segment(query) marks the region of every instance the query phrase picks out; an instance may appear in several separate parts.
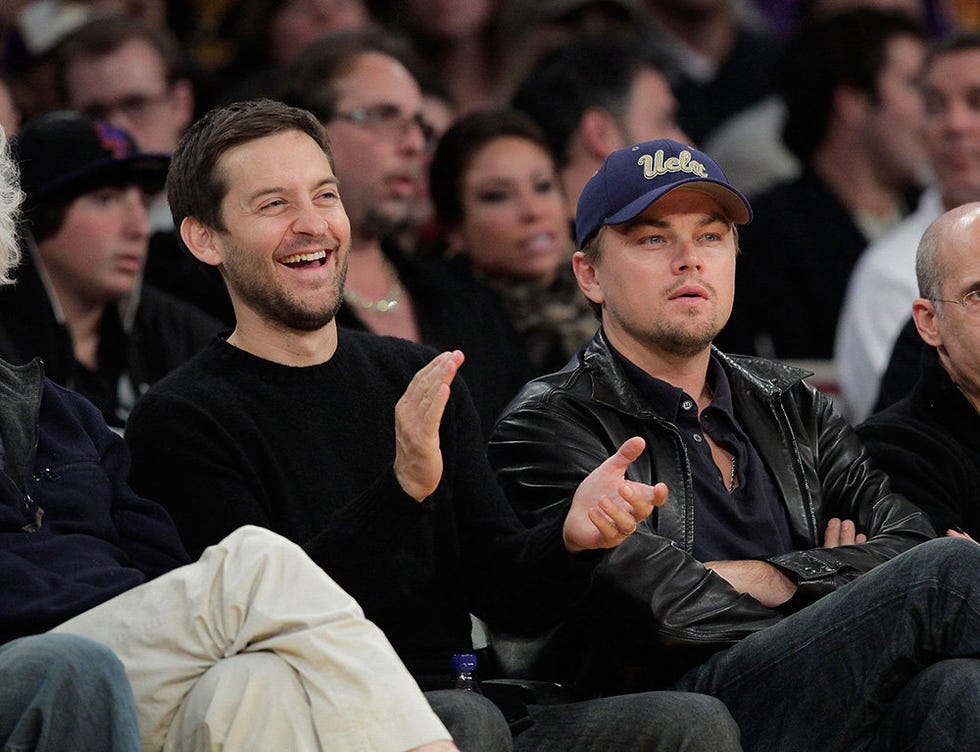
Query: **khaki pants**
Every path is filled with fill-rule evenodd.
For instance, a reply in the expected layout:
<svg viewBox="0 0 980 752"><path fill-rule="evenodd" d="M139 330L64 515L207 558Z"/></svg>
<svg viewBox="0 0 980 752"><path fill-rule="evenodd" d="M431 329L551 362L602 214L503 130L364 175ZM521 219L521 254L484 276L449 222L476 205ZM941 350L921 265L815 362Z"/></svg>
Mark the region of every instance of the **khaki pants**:
<svg viewBox="0 0 980 752"><path fill-rule="evenodd" d="M252 526L242 528L205 551L198 562L173 571L67 621L52 631L85 635L110 647L121 659L135 694L141 736L145 750L261 749L401 752L449 735L379 629L365 619L359 606L294 544L266 530Z"/></svg>

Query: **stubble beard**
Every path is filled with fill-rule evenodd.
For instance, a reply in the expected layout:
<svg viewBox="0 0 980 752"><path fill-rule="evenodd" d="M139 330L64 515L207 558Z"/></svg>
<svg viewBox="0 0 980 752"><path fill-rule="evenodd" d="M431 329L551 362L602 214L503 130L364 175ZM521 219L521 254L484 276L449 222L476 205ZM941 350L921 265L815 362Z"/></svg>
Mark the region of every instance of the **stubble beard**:
<svg viewBox="0 0 980 752"><path fill-rule="evenodd" d="M283 289L260 273L241 273L241 269L246 268L248 262L242 263L248 252L236 247L231 248L227 260L235 259L230 266L226 260L225 269L228 286L233 287L244 304L258 314L260 318L279 329L305 332L316 331L325 327L334 319L342 304L344 287L349 263L349 242L346 248L334 250L334 254L343 253L343 261L333 281L333 294L329 303L319 308L305 307Z"/></svg>

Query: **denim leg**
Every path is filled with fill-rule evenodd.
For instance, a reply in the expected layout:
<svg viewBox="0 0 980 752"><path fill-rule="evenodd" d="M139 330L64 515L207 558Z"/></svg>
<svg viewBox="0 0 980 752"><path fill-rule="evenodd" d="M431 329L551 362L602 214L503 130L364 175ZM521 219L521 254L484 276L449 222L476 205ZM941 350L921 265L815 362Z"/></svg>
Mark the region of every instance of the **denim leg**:
<svg viewBox="0 0 980 752"><path fill-rule="evenodd" d="M502 712L489 700L481 694L469 691L449 689L425 692L425 696L433 710L451 734L456 745L463 752L511 752L513 745L508 723Z"/></svg>
<svg viewBox="0 0 980 752"><path fill-rule="evenodd" d="M980 714L976 705L976 698L980 696L980 660L971 658L940 661L920 672L901 692L886 714L870 747L867 752L959 752L975 748L980 737Z"/></svg>
<svg viewBox="0 0 980 752"><path fill-rule="evenodd" d="M741 752L738 727L723 704L714 698L693 693L661 691L609 697L561 705L531 706L529 710L533 724L514 739L515 752Z"/></svg>
<svg viewBox="0 0 980 752"><path fill-rule="evenodd" d="M710 694L724 701L740 726L743 745L748 752L860 750L868 746L903 689L923 670L945 659L980 656L980 546L960 539L935 539L913 548L778 624L750 636L687 673L676 688ZM960 688L969 693L962 702L980 708L976 683Z"/></svg>
<svg viewBox="0 0 980 752"><path fill-rule="evenodd" d="M16 640L0 647L0 741L5 752L140 752L141 746L132 691L121 663L107 647L83 637L66 634L45 634Z"/></svg>

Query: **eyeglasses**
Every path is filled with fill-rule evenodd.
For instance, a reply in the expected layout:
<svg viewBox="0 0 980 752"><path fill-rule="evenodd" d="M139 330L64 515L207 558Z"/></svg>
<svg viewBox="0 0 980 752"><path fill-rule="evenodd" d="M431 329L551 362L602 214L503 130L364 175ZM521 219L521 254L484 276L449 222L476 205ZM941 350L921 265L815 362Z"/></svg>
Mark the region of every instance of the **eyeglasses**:
<svg viewBox="0 0 980 752"><path fill-rule="evenodd" d="M407 117L397 105L385 103L344 112L338 111L333 112L331 118L342 119L362 127L372 130L389 138L394 139L403 138L412 127L417 127L423 136L426 149L430 149L436 141L436 129L419 114Z"/></svg>
<svg viewBox="0 0 980 752"><path fill-rule="evenodd" d="M975 289L966 293L962 298L957 300L951 299L927 298L934 302L945 303L949 303L963 306L964 309L969 315L980 318L980 289Z"/></svg>
<svg viewBox="0 0 980 752"><path fill-rule="evenodd" d="M94 103L84 108L84 113L95 120L111 120L113 114L118 114L130 120L137 121L148 119L154 112L155 108L165 102L170 95L168 91L153 96L138 94L127 96L112 102L100 103Z"/></svg>

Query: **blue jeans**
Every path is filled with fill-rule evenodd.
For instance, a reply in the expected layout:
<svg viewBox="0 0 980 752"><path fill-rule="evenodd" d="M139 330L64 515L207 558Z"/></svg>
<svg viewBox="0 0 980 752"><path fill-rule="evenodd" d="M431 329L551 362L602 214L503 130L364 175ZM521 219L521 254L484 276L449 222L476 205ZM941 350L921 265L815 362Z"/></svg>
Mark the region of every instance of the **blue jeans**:
<svg viewBox="0 0 980 752"><path fill-rule="evenodd" d="M533 705L528 708L531 724L512 738L505 718L493 703L481 695L459 690L446 690L425 693L433 709L449 730L461 752L639 752L741 752L738 727L722 703L709 696L680 692L648 692L556 705Z"/></svg>
<svg viewBox="0 0 980 752"><path fill-rule="evenodd" d="M86 638L67 634L45 634L19 639L0 646L0 740L3 752L29 752L34 750L56 752L139 752L142 748L137 726L136 711L131 688L121 663L107 647Z"/></svg>
<svg viewBox="0 0 980 752"><path fill-rule="evenodd" d="M973 749L980 738L980 546L961 539L936 539L915 547L776 625L748 637L684 675L675 688L712 695L724 701L738 723L746 752L792 752L918 750L934 752Z"/></svg>

